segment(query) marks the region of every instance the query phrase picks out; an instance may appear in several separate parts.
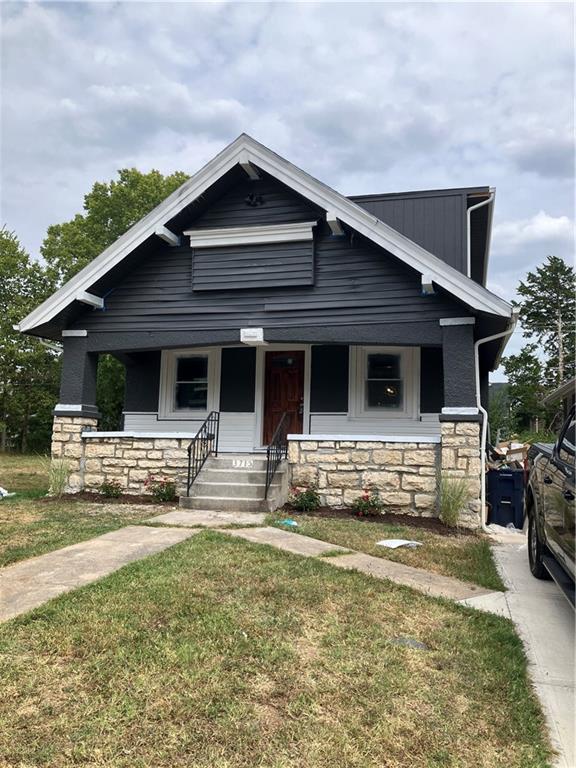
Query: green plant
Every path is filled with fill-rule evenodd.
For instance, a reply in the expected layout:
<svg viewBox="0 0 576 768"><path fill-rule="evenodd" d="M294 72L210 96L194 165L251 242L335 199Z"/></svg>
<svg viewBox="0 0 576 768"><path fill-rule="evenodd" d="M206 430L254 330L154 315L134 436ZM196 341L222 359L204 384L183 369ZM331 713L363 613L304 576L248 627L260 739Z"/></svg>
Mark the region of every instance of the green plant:
<svg viewBox="0 0 576 768"><path fill-rule="evenodd" d="M70 470L69 462L62 458L58 458L42 457L40 462L43 469L48 477L48 495L60 498L66 492Z"/></svg>
<svg viewBox="0 0 576 768"><path fill-rule="evenodd" d="M460 515L470 498L470 492L467 477L456 477L442 473L438 475L437 490L438 496L439 516L440 520L446 525L456 527L459 523Z"/></svg>
<svg viewBox="0 0 576 768"><path fill-rule="evenodd" d="M107 498L118 498L122 495L123 491L122 486L119 481L114 479L112 480L103 482L100 486L99 491L101 494Z"/></svg>
<svg viewBox="0 0 576 768"><path fill-rule="evenodd" d="M160 502L169 501L175 501L177 497L175 482L167 478L161 477L154 477L153 475L149 475L144 484L147 490L149 491L156 501Z"/></svg>
<svg viewBox="0 0 576 768"><path fill-rule="evenodd" d="M381 514L383 507L383 503L377 490L373 489L365 489L363 494L354 500L351 506L356 515L360 517L370 515Z"/></svg>
<svg viewBox="0 0 576 768"><path fill-rule="evenodd" d="M289 503L294 509L305 512L314 511L320 507L320 497L315 487L311 486L305 486L303 487L292 487L289 499Z"/></svg>

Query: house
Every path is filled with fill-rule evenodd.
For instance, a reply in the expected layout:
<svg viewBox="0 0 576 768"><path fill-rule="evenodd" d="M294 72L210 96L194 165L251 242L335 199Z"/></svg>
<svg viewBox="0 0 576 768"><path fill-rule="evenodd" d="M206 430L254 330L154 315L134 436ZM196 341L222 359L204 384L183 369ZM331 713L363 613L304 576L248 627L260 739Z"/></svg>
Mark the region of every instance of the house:
<svg viewBox="0 0 576 768"><path fill-rule="evenodd" d="M500 338L480 346L476 371L475 342L510 328L512 307L485 288L494 194L489 187L344 197L245 134L239 137L21 322L21 332L59 341L64 345L60 401L54 412L53 456L70 462L70 490L97 489L104 479L117 479L129 493L140 493L149 472L175 477L189 506L221 506L232 496L234 508L251 508L273 484L277 496L282 490L274 469L288 451L288 470L282 473L283 482L317 484L324 504L348 505L367 485L378 488L389 510L435 515L437 470L469 477L471 498L462 522L477 526L480 512L480 405L487 400L488 372L496 366L504 344ZM95 390L98 355L112 354L127 367L123 428L121 432L99 432ZM219 453L195 477L207 454L215 452Z"/></svg>
<svg viewBox="0 0 576 768"><path fill-rule="evenodd" d="M559 413L561 424L565 421L570 411L576 400L576 378L572 377L542 399L542 403L548 407L558 404Z"/></svg>

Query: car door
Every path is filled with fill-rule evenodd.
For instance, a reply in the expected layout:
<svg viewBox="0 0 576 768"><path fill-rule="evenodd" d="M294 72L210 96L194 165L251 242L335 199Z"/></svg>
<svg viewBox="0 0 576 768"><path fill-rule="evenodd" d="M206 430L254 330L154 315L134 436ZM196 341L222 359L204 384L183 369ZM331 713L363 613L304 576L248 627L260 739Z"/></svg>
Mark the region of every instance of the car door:
<svg viewBox="0 0 576 768"><path fill-rule="evenodd" d="M552 457L544 469L545 511L548 544L567 572L574 576L575 536L575 482L576 422L574 411L572 411L553 450Z"/></svg>

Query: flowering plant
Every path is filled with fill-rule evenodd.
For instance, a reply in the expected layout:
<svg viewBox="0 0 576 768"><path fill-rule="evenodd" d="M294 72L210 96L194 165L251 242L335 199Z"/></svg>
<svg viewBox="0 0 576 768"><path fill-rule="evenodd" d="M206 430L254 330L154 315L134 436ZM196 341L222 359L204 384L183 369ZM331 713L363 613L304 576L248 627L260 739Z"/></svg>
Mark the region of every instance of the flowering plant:
<svg viewBox="0 0 576 768"><path fill-rule="evenodd" d="M380 498L378 491L373 489L364 489L363 494L353 501L352 508L358 517L381 513L383 506L382 500Z"/></svg>
<svg viewBox="0 0 576 768"><path fill-rule="evenodd" d="M149 475L144 483L145 487L151 494L155 500L160 502L165 501L173 501L177 499L176 490L176 486L175 482L167 478Z"/></svg>
<svg viewBox="0 0 576 768"><path fill-rule="evenodd" d="M123 491L122 486L118 480L113 479L104 482L101 484L99 490L101 494L107 498L118 498L122 495Z"/></svg>
<svg viewBox="0 0 576 768"><path fill-rule="evenodd" d="M302 487L292 487L288 502L294 509L306 512L318 509L320 505L320 497L315 487L311 486L306 486Z"/></svg>

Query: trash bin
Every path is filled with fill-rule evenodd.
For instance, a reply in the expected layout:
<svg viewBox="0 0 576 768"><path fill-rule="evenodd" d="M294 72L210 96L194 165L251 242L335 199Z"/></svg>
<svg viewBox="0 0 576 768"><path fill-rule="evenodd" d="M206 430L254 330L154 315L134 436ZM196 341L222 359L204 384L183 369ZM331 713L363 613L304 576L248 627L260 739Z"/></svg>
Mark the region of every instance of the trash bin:
<svg viewBox="0 0 576 768"><path fill-rule="evenodd" d="M524 522L524 470L520 468L503 468L499 469L490 469L487 474L487 498L490 503L489 523L493 523L503 526L513 523L517 529L522 529Z"/></svg>

